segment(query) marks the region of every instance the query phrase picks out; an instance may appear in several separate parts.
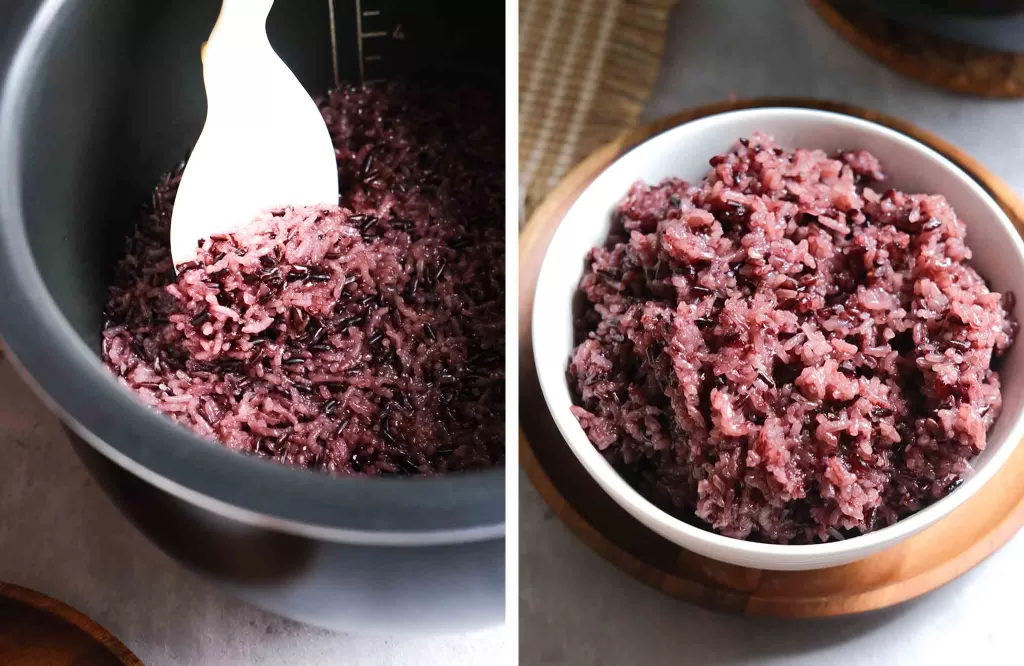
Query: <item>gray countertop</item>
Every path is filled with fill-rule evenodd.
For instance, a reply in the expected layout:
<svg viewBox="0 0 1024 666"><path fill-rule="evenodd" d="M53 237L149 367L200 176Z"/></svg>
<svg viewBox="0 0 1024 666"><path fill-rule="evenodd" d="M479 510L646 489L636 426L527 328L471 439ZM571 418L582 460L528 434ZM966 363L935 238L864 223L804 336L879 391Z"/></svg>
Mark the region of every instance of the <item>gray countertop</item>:
<svg viewBox="0 0 1024 666"><path fill-rule="evenodd" d="M293 665L342 664L349 666L492 664L512 644L504 628L464 635L429 638L389 638L338 634L288 621L233 599L179 566L136 531L105 497L74 454L58 422L18 378L7 361L0 361L0 580L39 590L75 607L111 631L149 666L178 665Z"/></svg>
<svg viewBox="0 0 1024 666"><path fill-rule="evenodd" d="M522 664L612 665L627 664L721 665L760 664L792 665L1021 664L1018 602L1024 592L1024 536L1019 536L975 570L930 595L896 608L850 618L821 621L754 620L712 613L670 598L633 580L584 547L554 516L522 476L520 510L520 652ZM1024 101L994 101L955 96L895 74L839 38L802 0L682 0L672 17L662 72L643 118L649 120L687 107L738 96L795 95L844 101L904 117L964 148L1024 193Z"/></svg>

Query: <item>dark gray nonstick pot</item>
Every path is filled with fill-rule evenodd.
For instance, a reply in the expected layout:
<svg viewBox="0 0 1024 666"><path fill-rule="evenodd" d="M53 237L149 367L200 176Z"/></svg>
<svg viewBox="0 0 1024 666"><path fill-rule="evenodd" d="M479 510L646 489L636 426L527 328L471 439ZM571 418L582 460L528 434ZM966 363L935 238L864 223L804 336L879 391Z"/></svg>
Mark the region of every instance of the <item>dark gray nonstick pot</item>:
<svg viewBox="0 0 1024 666"><path fill-rule="evenodd" d="M220 0L141 1L137 0L9 0L0 7L0 71L6 71L0 105L0 337L23 374L66 424L78 454L121 511L168 554L244 599L291 618L336 629L388 632L431 632L463 630L502 622L504 603L504 470L421 479L335 478L257 460L203 440L142 405L101 366L99 349L106 285L136 211L162 173L181 159L197 138L206 112L198 50L216 19ZM502 3L416 2L391 4L388 33L395 43L371 45L387 57L372 60L380 75L477 83L502 90L504 36ZM331 86L335 60L341 79L359 79L360 67L354 3L335 2L335 59L327 0L278 0L268 25L274 45L312 93Z"/></svg>
<svg viewBox="0 0 1024 666"><path fill-rule="evenodd" d="M951 40L995 50L1016 53L1024 52L1024 0L868 0L864 3L869 9L879 12L896 21L912 28L930 33L941 39ZM835 3L856 7L857 3Z"/></svg>

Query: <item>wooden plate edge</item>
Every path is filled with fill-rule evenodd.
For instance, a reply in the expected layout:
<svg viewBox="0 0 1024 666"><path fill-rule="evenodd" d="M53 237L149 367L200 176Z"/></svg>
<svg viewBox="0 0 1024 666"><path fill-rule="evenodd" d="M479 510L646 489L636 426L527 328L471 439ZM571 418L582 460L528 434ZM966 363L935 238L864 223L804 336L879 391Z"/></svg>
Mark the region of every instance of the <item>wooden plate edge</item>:
<svg viewBox="0 0 1024 666"><path fill-rule="evenodd" d="M14 584L0 582L0 596L26 605L41 612L58 618L82 631L99 643L125 666L144 666L143 662L116 637L106 629L82 613L60 601L36 591Z"/></svg>

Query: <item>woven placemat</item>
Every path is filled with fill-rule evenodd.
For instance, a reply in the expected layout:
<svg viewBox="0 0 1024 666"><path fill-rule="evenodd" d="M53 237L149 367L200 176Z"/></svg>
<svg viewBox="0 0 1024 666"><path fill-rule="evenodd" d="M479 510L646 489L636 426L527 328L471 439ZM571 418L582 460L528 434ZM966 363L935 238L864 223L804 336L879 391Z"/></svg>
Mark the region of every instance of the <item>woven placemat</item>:
<svg viewBox="0 0 1024 666"><path fill-rule="evenodd" d="M669 12L678 0L521 0L519 6L519 124L521 224L574 165L596 148L635 125L654 84L662 58Z"/></svg>

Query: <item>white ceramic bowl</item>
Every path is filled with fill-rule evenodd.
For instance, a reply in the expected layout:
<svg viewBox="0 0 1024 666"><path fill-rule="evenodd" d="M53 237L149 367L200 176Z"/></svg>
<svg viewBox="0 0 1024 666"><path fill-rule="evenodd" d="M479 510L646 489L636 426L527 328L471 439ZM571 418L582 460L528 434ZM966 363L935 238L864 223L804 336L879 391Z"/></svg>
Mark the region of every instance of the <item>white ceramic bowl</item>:
<svg viewBox="0 0 1024 666"><path fill-rule="evenodd" d="M968 225L968 242L974 254L973 263L996 291L1007 291L1024 285L1024 243L998 205L975 181L947 159L917 141L881 125L837 113L797 108L761 108L723 113L680 125L648 140L617 160L584 191L561 223L548 248L537 283L532 324L534 354L544 398L564 438L587 471L620 506L657 533L691 551L731 564L773 570L816 569L848 563L885 549L938 521L978 491L1008 458L1024 432L1024 344L1018 342L1009 353L1002 368L1003 411L989 434L986 450L974 461L975 473L947 497L890 527L843 541L809 545L772 545L728 538L691 526L659 509L630 487L595 449L570 411L571 399L565 374L572 347L572 302L589 248L604 243L614 206L637 179L654 184L672 175L696 182L706 174L710 157L728 150L735 140L759 130L774 136L786 148L865 149L880 159L889 177L888 185L904 191L944 194Z"/></svg>

